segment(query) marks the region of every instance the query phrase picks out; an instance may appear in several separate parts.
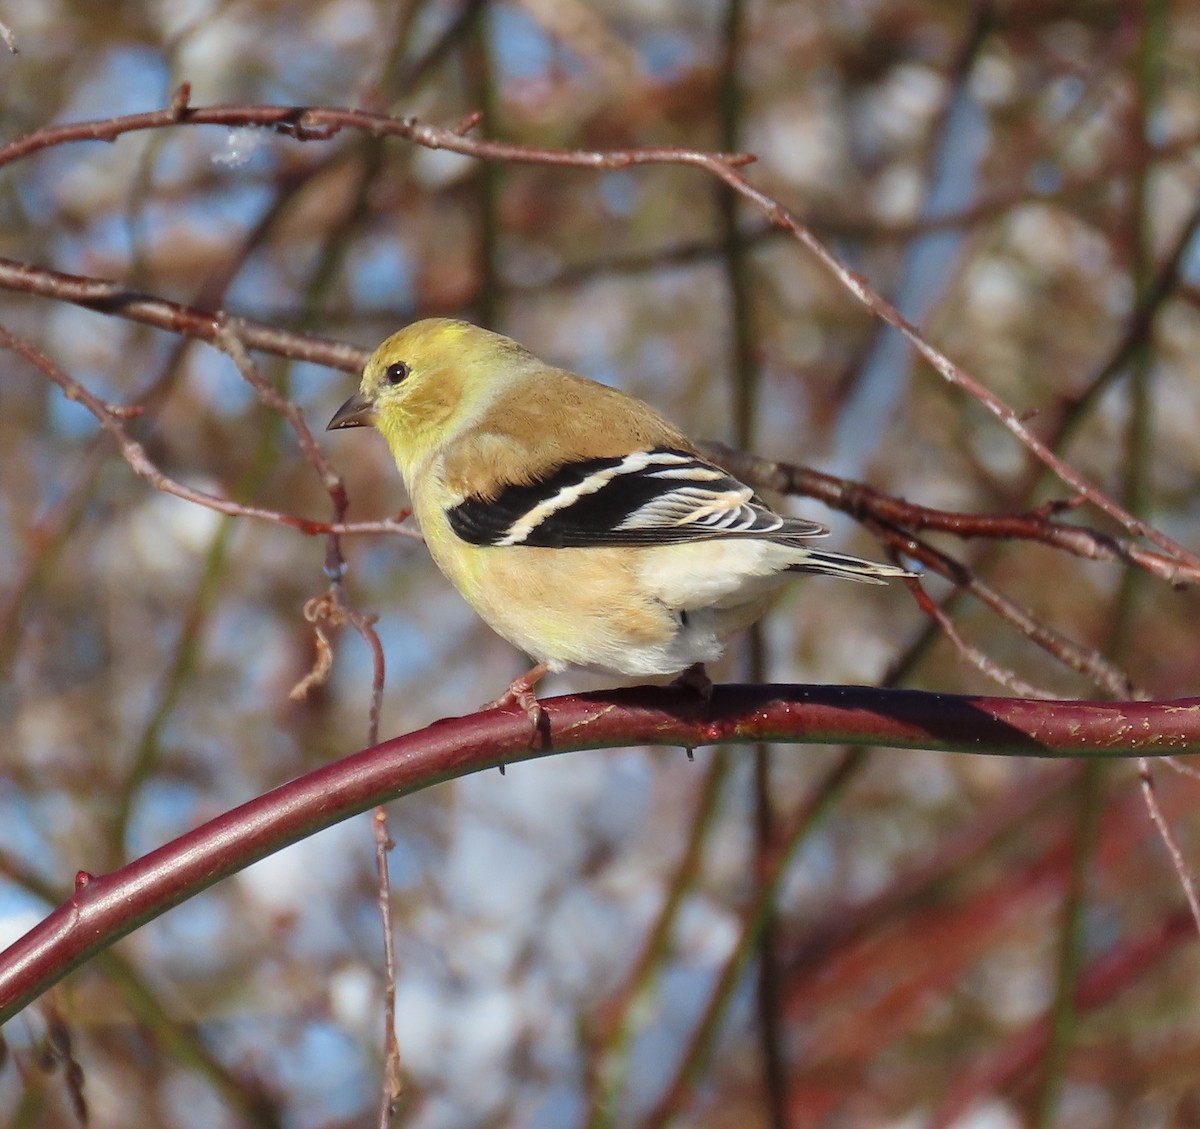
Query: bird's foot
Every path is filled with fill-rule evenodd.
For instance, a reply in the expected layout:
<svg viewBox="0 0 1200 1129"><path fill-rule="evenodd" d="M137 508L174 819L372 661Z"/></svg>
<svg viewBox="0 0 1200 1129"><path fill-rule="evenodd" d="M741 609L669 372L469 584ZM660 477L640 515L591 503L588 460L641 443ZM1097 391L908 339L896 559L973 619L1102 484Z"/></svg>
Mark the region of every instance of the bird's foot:
<svg viewBox="0 0 1200 1129"><path fill-rule="evenodd" d="M671 684L693 690L703 698L705 714L710 712L714 686L706 671L704 663L695 663L682 672ZM694 749L689 747L685 749L689 761L694 760Z"/></svg>
<svg viewBox="0 0 1200 1129"><path fill-rule="evenodd" d="M530 747L535 748L540 744L548 748L550 739L548 716L538 700L533 688L549 671L549 665L541 663L512 681L504 693L497 698L485 704L482 709L506 709L517 705L524 711L532 727Z"/></svg>
<svg viewBox="0 0 1200 1129"><path fill-rule="evenodd" d="M704 699L706 706L711 705L714 689L714 684L707 674L704 663L695 663L682 672L677 678L673 680L672 685L688 688L698 693Z"/></svg>

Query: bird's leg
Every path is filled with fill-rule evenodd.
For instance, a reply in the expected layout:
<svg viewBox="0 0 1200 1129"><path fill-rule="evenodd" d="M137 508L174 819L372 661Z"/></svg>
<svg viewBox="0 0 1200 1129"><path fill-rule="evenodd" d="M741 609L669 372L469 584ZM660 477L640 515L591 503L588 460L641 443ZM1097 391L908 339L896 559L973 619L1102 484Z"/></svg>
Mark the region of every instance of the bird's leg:
<svg viewBox="0 0 1200 1129"><path fill-rule="evenodd" d="M697 662L682 672L671 684L693 690L701 695L704 700L705 715L709 714L714 688L714 684L707 674L704 664ZM689 761L694 760L694 750L689 747L686 751Z"/></svg>
<svg viewBox="0 0 1200 1129"><path fill-rule="evenodd" d="M714 684L707 674L704 664L697 662L685 670L673 681L672 685L689 688L700 694L707 706L711 705L714 688Z"/></svg>
<svg viewBox="0 0 1200 1129"><path fill-rule="evenodd" d="M549 732L548 717L534 693L534 687L549 671L549 664L540 663L530 670L512 681L504 693L494 700L484 705L483 709L503 709L519 705L529 719L533 729L530 746L536 745L539 735L547 745L549 741Z"/></svg>

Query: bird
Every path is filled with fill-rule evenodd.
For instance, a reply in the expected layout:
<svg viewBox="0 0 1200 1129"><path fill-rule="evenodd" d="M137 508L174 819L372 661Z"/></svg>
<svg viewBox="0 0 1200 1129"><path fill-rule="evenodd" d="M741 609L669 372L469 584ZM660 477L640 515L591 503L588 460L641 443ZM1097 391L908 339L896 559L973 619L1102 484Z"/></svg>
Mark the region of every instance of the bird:
<svg viewBox="0 0 1200 1129"><path fill-rule="evenodd" d="M544 362L514 340L464 321L433 317L410 324L381 343L365 364L359 389L333 415L326 430L374 427L387 443L411 500L413 512L437 567L490 627L537 663L489 706L523 708L537 729L544 719L534 688L545 674L576 667L636 678L674 675L708 695L712 686L703 667L721 656L728 637L763 616L779 589L796 575L817 573L871 584L914 574L901 567L814 548L810 542L830 532L816 521L778 514L746 485L706 457L653 407L623 392Z"/></svg>

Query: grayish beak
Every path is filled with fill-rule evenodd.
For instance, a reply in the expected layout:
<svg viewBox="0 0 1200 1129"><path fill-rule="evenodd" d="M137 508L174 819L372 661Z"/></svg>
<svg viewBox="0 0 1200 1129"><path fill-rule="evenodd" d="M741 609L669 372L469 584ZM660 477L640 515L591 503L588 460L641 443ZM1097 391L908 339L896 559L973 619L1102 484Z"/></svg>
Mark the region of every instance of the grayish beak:
<svg viewBox="0 0 1200 1129"><path fill-rule="evenodd" d="M360 391L351 396L337 411L328 423L326 430L330 430L370 426L375 422L375 403Z"/></svg>

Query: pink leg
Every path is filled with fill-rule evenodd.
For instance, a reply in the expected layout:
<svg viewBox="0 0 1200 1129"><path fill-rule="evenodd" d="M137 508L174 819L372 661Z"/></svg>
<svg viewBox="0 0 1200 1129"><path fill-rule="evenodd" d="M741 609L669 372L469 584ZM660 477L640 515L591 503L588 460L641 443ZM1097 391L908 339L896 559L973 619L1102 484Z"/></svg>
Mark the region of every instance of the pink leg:
<svg viewBox="0 0 1200 1129"><path fill-rule="evenodd" d="M547 717L534 692L534 687L550 671L547 663L541 663L512 681L506 691L496 699L484 705L482 709L506 709L517 705L525 712L533 728L531 747L540 735L546 735Z"/></svg>

